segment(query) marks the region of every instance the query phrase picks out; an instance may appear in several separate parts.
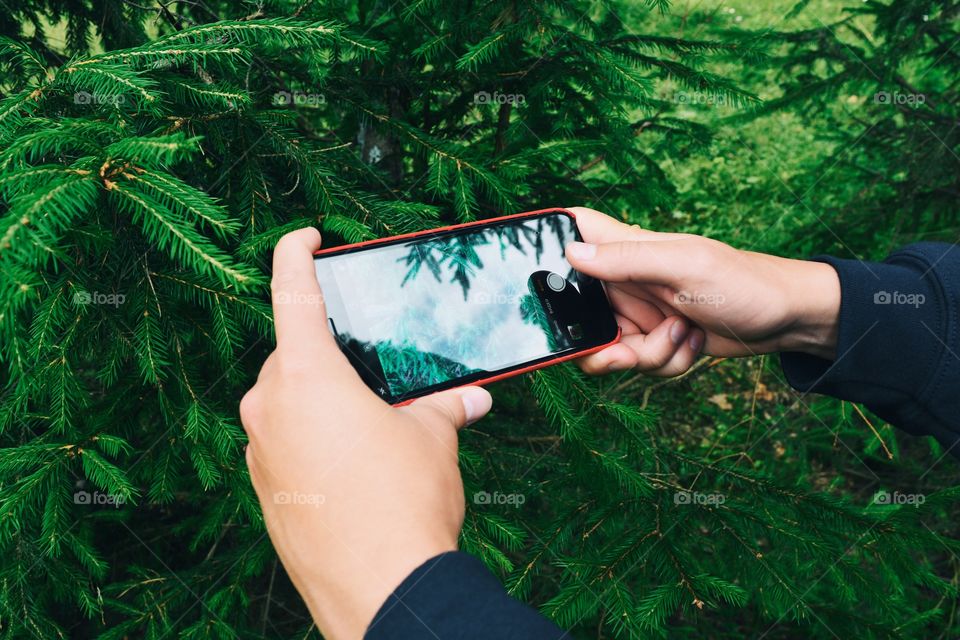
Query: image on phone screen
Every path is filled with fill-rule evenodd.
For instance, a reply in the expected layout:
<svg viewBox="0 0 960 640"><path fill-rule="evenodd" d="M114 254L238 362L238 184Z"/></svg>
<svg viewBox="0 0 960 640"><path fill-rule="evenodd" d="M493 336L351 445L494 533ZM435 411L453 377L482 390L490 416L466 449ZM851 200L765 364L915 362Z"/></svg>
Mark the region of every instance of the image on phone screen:
<svg viewBox="0 0 960 640"><path fill-rule="evenodd" d="M550 213L445 231L318 255L315 260L317 276L323 291L330 326L344 352L367 384L382 398L394 402L497 375L610 342L618 332L601 284L574 271L564 256L564 245L579 238L573 216L562 212Z"/></svg>

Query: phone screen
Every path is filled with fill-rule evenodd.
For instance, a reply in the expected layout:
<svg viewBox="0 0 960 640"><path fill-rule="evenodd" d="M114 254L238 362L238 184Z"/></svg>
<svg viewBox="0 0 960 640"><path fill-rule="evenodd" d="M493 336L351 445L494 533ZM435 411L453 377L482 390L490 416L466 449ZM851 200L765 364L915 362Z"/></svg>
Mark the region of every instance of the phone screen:
<svg viewBox="0 0 960 640"><path fill-rule="evenodd" d="M486 378L608 343L616 338L617 327L600 283L573 270L563 254L566 243L580 238L572 215L559 211L450 230L325 253L315 258L317 276L323 291L330 325L341 347L363 379L380 397L394 403L438 390Z"/></svg>

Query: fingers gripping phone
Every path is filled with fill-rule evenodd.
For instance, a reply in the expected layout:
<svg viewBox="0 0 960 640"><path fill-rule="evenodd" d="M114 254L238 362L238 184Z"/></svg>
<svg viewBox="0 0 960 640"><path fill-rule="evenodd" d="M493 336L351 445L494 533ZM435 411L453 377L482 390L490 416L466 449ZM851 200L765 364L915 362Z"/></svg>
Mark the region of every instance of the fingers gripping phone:
<svg viewBox="0 0 960 640"><path fill-rule="evenodd" d="M597 351L619 340L620 332L601 283L574 270L563 255L566 243L580 239L573 213L562 209L548 209L323 250L315 255L315 270L324 295L330 327L342 350L367 385L385 401L399 405L429 393L468 384L483 384Z"/></svg>

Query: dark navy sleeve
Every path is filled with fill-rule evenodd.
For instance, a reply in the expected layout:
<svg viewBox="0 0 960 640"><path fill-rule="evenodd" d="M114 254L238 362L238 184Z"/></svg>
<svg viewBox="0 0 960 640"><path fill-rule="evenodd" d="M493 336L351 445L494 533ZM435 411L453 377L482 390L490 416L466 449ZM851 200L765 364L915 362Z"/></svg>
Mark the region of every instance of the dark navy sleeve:
<svg viewBox="0 0 960 640"><path fill-rule="evenodd" d="M899 250L880 264L824 257L813 259L832 265L840 277L841 301L836 358L832 361L805 354L782 353L781 362L788 381L796 390L825 394L863 404L883 420L913 434L933 436L955 455L960 453L960 380L960 337L958 323L960 312L960 249L955 245L939 243L918 243Z"/></svg>
<svg viewBox="0 0 960 640"><path fill-rule="evenodd" d="M365 635L366 640L408 640L421 638L431 640L553 640L568 637L566 633L536 611L508 595L499 580L475 557L461 552L449 552L434 557L417 568L390 596L373 619Z"/></svg>

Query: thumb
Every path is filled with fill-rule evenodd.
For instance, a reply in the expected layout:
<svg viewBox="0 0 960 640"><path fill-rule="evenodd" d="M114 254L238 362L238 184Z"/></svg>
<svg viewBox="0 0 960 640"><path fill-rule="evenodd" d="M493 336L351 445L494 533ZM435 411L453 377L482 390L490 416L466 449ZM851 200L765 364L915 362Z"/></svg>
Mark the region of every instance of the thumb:
<svg viewBox="0 0 960 640"><path fill-rule="evenodd" d="M573 241L566 246L566 256L576 270L607 282L625 282L634 281L675 286L681 284L690 277L693 260L689 246L682 240L665 240L661 241L631 241L594 244Z"/></svg>
<svg viewBox="0 0 960 640"><path fill-rule="evenodd" d="M492 396L484 389L475 385L439 392L419 399L404 408L428 424L434 424L438 423L458 429L477 421L488 413L492 405Z"/></svg>

